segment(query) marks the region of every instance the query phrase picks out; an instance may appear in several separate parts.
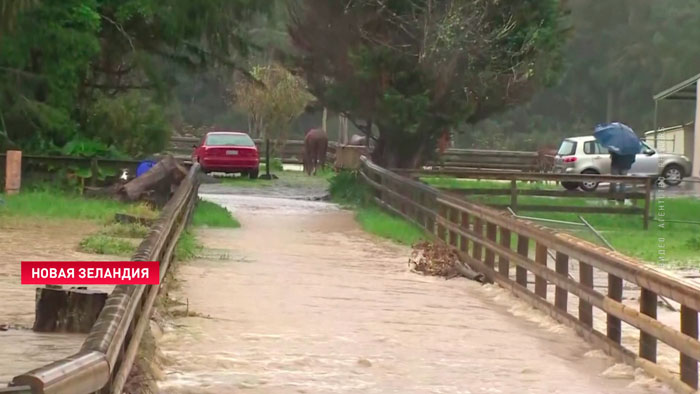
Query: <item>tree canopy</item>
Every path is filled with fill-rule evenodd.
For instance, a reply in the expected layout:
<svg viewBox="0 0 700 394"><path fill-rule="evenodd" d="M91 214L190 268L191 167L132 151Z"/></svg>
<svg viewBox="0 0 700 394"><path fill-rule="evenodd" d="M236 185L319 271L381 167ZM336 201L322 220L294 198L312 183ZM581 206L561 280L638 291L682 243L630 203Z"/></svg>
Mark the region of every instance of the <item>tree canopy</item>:
<svg viewBox="0 0 700 394"><path fill-rule="evenodd" d="M422 0L400 1L363 0L349 2L338 0L303 0L291 9L290 35L297 53L288 61L307 79L310 91L328 108L344 114L368 133L375 124L380 131L374 160L389 166L415 166L430 155L440 134L463 122L476 122L530 97L538 86L555 81L561 66L559 51L564 39L559 1L553 0L498 2L479 0Z"/></svg>
<svg viewBox="0 0 700 394"><path fill-rule="evenodd" d="M269 7L268 2L244 0L206 0L202 1L176 0L27 0L10 7L3 1L0 37L0 146L18 146L29 151L53 151L75 139L95 138L133 155L150 153L162 149L170 130L166 122L153 112L166 113L172 101L172 89L177 83L176 77L183 70L191 74L220 66L246 71L241 58L247 56L252 45L246 30L248 20ZM154 144L144 146L149 152L144 152L137 141L103 137L111 134L110 125L114 126L115 133L125 136L122 130L137 127L133 134L155 134ZM94 127L95 119L106 116L105 109L117 107L130 108L130 118L119 124L122 118L113 117L98 130Z"/></svg>

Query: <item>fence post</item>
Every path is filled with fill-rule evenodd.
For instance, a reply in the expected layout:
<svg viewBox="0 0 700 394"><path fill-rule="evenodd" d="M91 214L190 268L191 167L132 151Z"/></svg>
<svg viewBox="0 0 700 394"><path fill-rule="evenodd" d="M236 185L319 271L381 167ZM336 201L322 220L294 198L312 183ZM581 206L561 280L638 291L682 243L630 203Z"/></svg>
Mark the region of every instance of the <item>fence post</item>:
<svg viewBox="0 0 700 394"><path fill-rule="evenodd" d="M656 338L640 330L639 356L652 362L656 362L657 348L657 343ZM655 319L657 318L657 294L647 289L643 288L641 289L640 304L640 312Z"/></svg>
<svg viewBox="0 0 700 394"><path fill-rule="evenodd" d="M90 159L91 170L90 186L94 188L97 184L97 182L99 174L99 169L98 162L97 158L94 157Z"/></svg>
<svg viewBox="0 0 700 394"><path fill-rule="evenodd" d="M459 211L455 209L450 208L448 212L449 222L456 226L460 225L459 224ZM450 229L449 234L449 245L456 247L458 246L458 237L456 232Z"/></svg>
<svg viewBox="0 0 700 394"><path fill-rule="evenodd" d="M644 209L643 226L644 230L648 230L649 226L650 211L651 201L650 202L651 196L651 191L652 187L651 183L651 179L650 177L646 179L645 186L645 202Z"/></svg>
<svg viewBox="0 0 700 394"><path fill-rule="evenodd" d="M535 259L536 263L540 264L546 267L547 265L547 257L548 259L547 247L538 242L536 244ZM547 281L542 277L536 275L535 284L535 294L542 298L545 299L547 298Z"/></svg>
<svg viewBox="0 0 700 394"><path fill-rule="evenodd" d="M469 229L470 223L470 217L468 213L466 212L462 212L461 219L460 227L462 228L464 232L468 232L471 230ZM468 253L468 240L465 236L460 236L460 250L465 253Z"/></svg>
<svg viewBox="0 0 700 394"><path fill-rule="evenodd" d="M494 223L487 222L486 228L487 235L487 239L495 243L497 235L497 227ZM485 262L486 266L492 269L494 268L495 260L495 254L492 249L487 247L485 251Z"/></svg>
<svg viewBox="0 0 700 394"><path fill-rule="evenodd" d="M586 263L579 261L579 280L582 286L591 289L595 288L594 287L593 267ZM579 320L585 325L592 328L593 322L593 310L591 304L579 298Z"/></svg>
<svg viewBox="0 0 700 394"><path fill-rule="evenodd" d="M556 272L563 278L568 278L569 268L569 256L565 254L560 252L556 252ZM568 308L568 291L564 288L556 286L555 293L555 307L560 310L566 312Z"/></svg>
<svg viewBox="0 0 700 394"><path fill-rule="evenodd" d="M616 301L620 302L622 298L623 284L622 279L609 273L608 275L608 297ZM619 344L621 343L621 320L607 313L607 337Z"/></svg>
<svg viewBox="0 0 700 394"><path fill-rule="evenodd" d="M698 389L698 361L686 355L681 352L680 360L681 378L682 381L694 389ZM698 340L698 312L682 304L681 309L681 332L689 336L694 339Z"/></svg>
<svg viewBox="0 0 700 394"><path fill-rule="evenodd" d="M6 153L5 190L7 195L11 195L19 193L21 185L21 172L22 152L15 150L8 150Z"/></svg>
<svg viewBox="0 0 700 394"><path fill-rule="evenodd" d="M480 243L474 242L473 245L473 258L478 261L482 261L482 251L483 247ZM474 232L479 238L483 238L483 223L482 219L477 217L474 224Z"/></svg>
<svg viewBox="0 0 700 394"><path fill-rule="evenodd" d="M516 180L511 180L510 190L511 196L510 205L512 210L517 212L517 184Z"/></svg>
<svg viewBox="0 0 700 394"><path fill-rule="evenodd" d="M529 252L529 239L522 235L518 235L518 239L517 252L522 256L527 259ZM516 282L523 287L527 289L527 271L525 268L518 265L516 268Z"/></svg>
<svg viewBox="0 0 700 394"><path fill-rule="evenodd" d="M511 232L508 228L500 227L500 244L509 250L511 247ZM499 256L499 271L502 276L509 279L509 275L510 265L509 260L503 256Z"/></svg>

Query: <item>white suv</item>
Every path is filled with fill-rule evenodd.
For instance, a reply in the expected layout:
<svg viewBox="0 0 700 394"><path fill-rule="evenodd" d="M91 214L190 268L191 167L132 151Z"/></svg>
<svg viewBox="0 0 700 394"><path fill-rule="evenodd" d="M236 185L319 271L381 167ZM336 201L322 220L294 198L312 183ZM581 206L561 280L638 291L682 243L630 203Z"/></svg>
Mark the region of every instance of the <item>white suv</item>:
<svg viewBox="0 0 700 394"><path fill-rule="evenodd" d="M593 136L585 136L564 139L555 157L554 173L585 174L610 174L610 156L608 150L597 142ZM653 176L662 178L666 184L673 186L678 185L684 176L690 176L691 162L686 156L657 152L646 144L642 142L642 152L636 155L636 159L629 173L630 175ZM595 191L599 183L591 182L563 182L562 186L569 190L574 190L579 187L585 191Z"/></svg>

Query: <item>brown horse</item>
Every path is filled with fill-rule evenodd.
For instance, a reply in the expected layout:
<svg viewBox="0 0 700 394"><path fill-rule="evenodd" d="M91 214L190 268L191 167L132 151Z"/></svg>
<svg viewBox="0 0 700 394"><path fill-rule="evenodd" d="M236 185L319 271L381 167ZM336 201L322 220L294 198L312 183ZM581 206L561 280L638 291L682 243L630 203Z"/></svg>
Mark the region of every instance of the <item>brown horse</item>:
<svg viewBox="0 0 700 394"><path fill-rule="evenodd" d="M328 137L326 132L321 129L312 129L307 132L304 141L303 166L305 172L309 175L315 175L319 165L322 169L325 165L326 157L328 146Z"/></svg>
<svg viewBox="0 0 700 394"><path fill-rule="evenodd" d="M537 164L539 172L549 172L553 171L555 156L557 152L556 148L550 145L546 145L537 149Z"/></svg>

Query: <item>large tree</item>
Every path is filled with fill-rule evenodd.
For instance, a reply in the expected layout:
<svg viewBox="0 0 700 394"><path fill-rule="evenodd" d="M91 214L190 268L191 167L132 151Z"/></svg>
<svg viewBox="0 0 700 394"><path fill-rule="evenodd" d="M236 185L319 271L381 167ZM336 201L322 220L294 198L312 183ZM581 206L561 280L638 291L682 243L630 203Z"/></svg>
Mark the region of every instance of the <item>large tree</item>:
<svg viewBox="0 0 700 394"><path fill-rule="evenodd" d="M374 124L379 131L374 160L387 166L406 167L417 166L433 153L437 137L461 122L475 122L530 97L539 85L555 80L560 64L559 49L563 40L560 5L558 0L493 1L484 0L301 0L292 6L289 32L296 50L290 62L307 79L310 90L325 106L348 117L369 135Z"/></svg>

